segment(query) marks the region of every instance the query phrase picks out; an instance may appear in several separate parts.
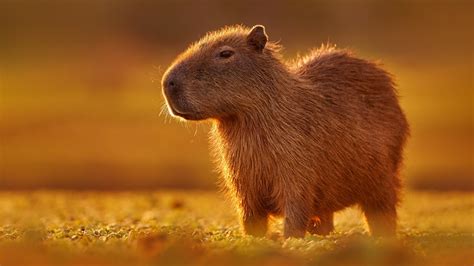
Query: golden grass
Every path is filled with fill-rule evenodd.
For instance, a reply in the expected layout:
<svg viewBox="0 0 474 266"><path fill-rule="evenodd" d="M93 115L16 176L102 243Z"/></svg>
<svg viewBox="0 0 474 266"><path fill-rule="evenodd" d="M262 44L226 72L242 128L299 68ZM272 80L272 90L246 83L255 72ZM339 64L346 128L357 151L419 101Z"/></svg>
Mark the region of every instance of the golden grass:
<svg viewBox="0 0 474 266"><path fill-rule="evenodd" d="M346 210L336 215L336 231L327 237L307 236L303 239L282 239L281 234L281 220L274 220L269 238L257 238L241 235L236 214L225 199L215 192L183 191L131 192L92 192L40 191L36 192L0 192L0 263L7 265L17 264L30 265L52 264L71 265L77 264L132 265L181 265L185 264L208 265L301 265L324 264L347 265L434 264L471 265L474 261L474 214L473 193L424 193L408 191L400 210L399 236L397 241L385 241L381 239L372 239L367 235L362 216L356 208Z"/></svg>

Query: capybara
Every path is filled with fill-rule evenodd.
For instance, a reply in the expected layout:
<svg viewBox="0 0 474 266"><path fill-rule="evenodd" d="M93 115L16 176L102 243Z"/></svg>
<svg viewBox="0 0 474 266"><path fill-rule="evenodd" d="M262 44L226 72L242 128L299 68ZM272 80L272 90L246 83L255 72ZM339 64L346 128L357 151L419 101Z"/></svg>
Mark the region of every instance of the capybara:
<svg viewBox="0 0 474 266"><path fill-rule="evenodd" d="M257 25L250 29L242 26L229 27L210 33L192 45L176 59L163 76L162 87L171 114L189 120L210 120L212 124L211 140L224 182L239 209L245 233L260 236L266 234L269 216L284 216L284 237L303 237L306 232L324 235L333 231L333 213L356 204L360 206L365 215L371 234L375 236L393 236L396 230L397 208L401 186L399 174L403 148L409 132L407 121L399 105L396 90L391 76L377 64L355 57L351 52L326 45L291 63L285 62L279 54L280 46L268 40L264 26Z"/></svg>

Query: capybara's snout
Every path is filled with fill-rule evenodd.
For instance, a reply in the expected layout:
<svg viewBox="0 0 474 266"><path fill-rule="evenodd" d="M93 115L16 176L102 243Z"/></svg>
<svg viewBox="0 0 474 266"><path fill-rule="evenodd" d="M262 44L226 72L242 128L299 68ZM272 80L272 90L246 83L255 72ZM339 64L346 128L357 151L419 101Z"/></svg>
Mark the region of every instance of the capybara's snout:
<svg viewBox="0 0 474 266"><path fill-rule="evenodd" d="M179 78L175 71L171 70L168 70L164 75L162 79L162 90L164 95L167 100L167 101L170 106L170 102L175 102L180 95L180 90L182 90L180 83Z"/></svg>
<svg viewBox="0 0 474 266"><path fill-rule="evenodd" d="M176 75L170 74L163 78L162 85L163 90L164 94L168 97L173 97L177 92L179 88L179 83L177 77L176 79Z"/></svg>
<svg viewBox="0 0 474 266"><path fill-rule="evenodd" d="M163 77L162 82L162 90L168 106L171 113L176 116L180 116L186 118L185 116L192 113L189 102L185 95L183 83L175 69L171 69L166 72Z"/></svg>

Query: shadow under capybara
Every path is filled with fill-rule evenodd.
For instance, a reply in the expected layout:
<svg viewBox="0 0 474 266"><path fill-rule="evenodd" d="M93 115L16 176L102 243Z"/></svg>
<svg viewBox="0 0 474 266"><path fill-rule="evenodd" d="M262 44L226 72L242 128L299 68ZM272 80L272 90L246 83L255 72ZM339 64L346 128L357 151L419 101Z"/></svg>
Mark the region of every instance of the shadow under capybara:
<svg viewBox="0 0 474 266"><path fill-rule="evenodd" d="M212 120L211 140L224 182L240 211L244 232L258 236L266 234L269 216L284 216L284 237L303 237L306 232L324 235L333 231L333 213L358 203L364 213L373 236L393 236L396 230L397 206L401 184L399 176L403 148L408 135L408 123L399 105L394 84L389 74L374 63L355 57L348 51L324 46L291 63L284 62L279 53L279 45L269 41L263 26L257 25L250 29L240 26L229 27L208 34L181 54L164 74L162 85L169 110L173 115L189 120Z"/></svg>

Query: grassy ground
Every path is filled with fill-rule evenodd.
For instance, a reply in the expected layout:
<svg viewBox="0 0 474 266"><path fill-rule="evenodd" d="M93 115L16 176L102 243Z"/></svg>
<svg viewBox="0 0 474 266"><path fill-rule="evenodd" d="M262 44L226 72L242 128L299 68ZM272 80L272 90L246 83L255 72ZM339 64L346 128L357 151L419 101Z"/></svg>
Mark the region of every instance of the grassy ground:
<svg viewBox="0 0 474 266"><path fill-rule="evenodd" d="M474 265L474 193L449 193L407 192L400 210L399 236L397 242L370 238L367 234L361 213L355 208L346 210L336 215L336 232L326 237L308 236L303 239L281 239L281 220L272 220L272 232L268 238L255 238L241 235L238 220L230 204L215 192L114 192L62 192L41 191L37 192L0 192L0 265L37 265L48 264L71 265L97 264L114 265L179 265L188 264L211 265L323 265L327 264L348 265L360 264L369 265L393 264L432 265Z"/></svg>

